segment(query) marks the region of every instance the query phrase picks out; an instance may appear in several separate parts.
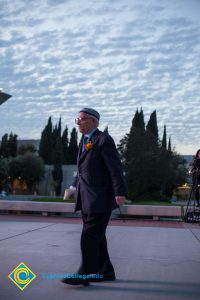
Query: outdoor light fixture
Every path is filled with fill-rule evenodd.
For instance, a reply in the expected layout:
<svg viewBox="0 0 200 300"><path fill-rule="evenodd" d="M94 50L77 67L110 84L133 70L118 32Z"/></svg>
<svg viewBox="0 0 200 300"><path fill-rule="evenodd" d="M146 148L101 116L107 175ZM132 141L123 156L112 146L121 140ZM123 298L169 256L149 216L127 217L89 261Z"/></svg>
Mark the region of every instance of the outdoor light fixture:
<svg viewBox="0 0 200 300"><path fill-rule="evenodd" d="M4 103L6 101L11 97L12 97L12 96L3 92L1 88L0 91L0 105Z"/></svg>

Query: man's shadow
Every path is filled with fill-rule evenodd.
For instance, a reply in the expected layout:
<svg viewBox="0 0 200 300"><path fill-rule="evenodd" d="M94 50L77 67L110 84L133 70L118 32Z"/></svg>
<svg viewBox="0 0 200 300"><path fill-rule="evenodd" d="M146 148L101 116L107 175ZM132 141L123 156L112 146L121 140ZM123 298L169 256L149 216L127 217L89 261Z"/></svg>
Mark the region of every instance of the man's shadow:
<svg viewBox="0 0 200 300"><path fill-rule="evenodd" d="M98 283L91 283L89 287L86 288L84 287L81 288L82 290L94 292L95 291L104 291L123 292L125 298L127 293L136 293L150 295L150 294L163 296L164 295L172 295L177 297L181 299L194 299L195 296L199 300L200 292L200 284L196 283L180 282L176 282L149 280L133 280L119 279L115 281L110 281Z"/></svg>

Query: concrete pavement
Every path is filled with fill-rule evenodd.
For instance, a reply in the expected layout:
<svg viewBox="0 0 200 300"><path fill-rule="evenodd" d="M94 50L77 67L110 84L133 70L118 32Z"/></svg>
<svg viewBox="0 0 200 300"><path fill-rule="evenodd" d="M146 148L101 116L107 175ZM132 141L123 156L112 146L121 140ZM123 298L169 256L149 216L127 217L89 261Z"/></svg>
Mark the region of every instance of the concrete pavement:
<svg viewBox="0 0 200 300"><path fill-rule="evenodd" d="M63 284L58 277L70 273L75 273L80 263L80 250L79 246L81 229L81 221L77 219L64 219L64 218L0 215L0 299L19 300L27 299L31 300L39 299L60 300L69 299L76 300L80 299L95 300L106 299L125 300L169 300L200 299L200 224L187 224L180 222L132 221L111 221L107 231L108 243L111 259L115 267L117 280L113 282L92 283L89 287L74 287ZM13 269L18 266L22 261L38 276L22 291L7 277ZM46 279L51 276L56 278Z"/></svg>

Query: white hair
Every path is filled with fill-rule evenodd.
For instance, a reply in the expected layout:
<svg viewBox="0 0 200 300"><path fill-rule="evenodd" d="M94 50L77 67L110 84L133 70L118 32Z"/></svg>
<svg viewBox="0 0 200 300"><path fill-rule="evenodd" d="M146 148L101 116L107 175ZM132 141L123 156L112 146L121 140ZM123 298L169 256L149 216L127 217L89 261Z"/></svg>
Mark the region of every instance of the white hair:
<svg viewBox="0 0 200 300"><path fill-rule="evenodd" d="M99 125L99 121L96 117L89 114L85 113L87 116L88 117L92 118L94 121L95 119L96 127L100 126Z"/></svg>

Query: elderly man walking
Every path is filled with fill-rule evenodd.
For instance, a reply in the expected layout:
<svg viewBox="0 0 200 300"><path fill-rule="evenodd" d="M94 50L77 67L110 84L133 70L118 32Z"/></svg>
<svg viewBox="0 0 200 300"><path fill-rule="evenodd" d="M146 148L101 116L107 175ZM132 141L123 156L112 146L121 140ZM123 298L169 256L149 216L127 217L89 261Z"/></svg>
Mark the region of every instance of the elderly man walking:
<svg viewBox="0 0 200 300"><path fill-rule="evenodd" d="M76 274L70 278L61 279L63 283L74 285L82 284L87 285L91 282L106 281L115 280L115 272L108 253L106 235L106 230L111 214L112 210L124 204L127 193L127 189L125 184L121 162L114 141L108 133L102 132L97 128L99 124L100 116L98 112L91 108L83 108L78 114L76 121L79 131L84 135L80 146L77 160L78 168L77 176L72 186L76 193L76 202L75 211L81 210L82 215L83 227L81 237L81 244L82 262Z"/></svg>

